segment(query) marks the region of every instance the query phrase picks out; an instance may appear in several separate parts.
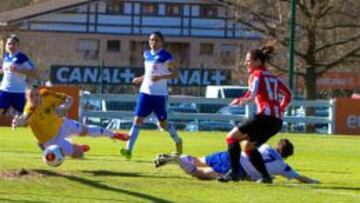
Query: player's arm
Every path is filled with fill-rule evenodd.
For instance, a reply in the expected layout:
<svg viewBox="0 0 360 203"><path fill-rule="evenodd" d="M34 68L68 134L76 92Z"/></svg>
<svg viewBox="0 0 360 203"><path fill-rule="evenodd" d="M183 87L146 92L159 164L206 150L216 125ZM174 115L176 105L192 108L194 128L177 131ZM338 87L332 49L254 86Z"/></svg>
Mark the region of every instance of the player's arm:
<svg viewBox="0 0 360 203"><path fill-rule="evenodd" d="M284 162L282 163L284 164L283 166L285 167L283 171L280 175L281 175L286 178L290 180L291 179L295 179L302 183L313 184L317 184L321 182L315 179L312 179L305 176L301 175L294 170L288 165Z"/></svg>
<svg viewBox="0 0 360 203"><path fill-rule="evenodd" d="M152 77L152 81L158 81L164 79L172 79L177 77L178 75L178 71L175 67L175 65L173 61L170 61L166 63L168 68L169 72L168 74L158 75L153 75Z"/></svg>
<svg viewBox="0 0 360 203"><path fill-rule="evenodd" d="M61 107L67 110L69 110L73 102L73 100L72 96L68 95L63 95L66 97L62 100L64 101L60 104L59 103L59 107Z"/></svg>
<svg viewBox="0 0 360 203"><path fill-rule="evenodd" d="M249 88L245 95L241 97L235 99L229 104L232 105L244 105L248 103L254 99L258 90L259 84L259 77L251 75L249 79Z"/></svg>
<svg viewBox="0 0 360 203"><path fill-rule="evenodd" d="M304 176L300 175L299 176L295 178L297 180L302 183L311 184L317 184L322 183L318 180L314 179Z"/></svg>
<svg viewBox="0 0 360 203"><path fill-rule="evenodd" d="M37 72L35 67L29 60L21 64L17 65L12 64L10 67L11 71L26 75L26 76L35 77L37 76Z"/></svg>
<svg viewBox="0 0 360 203"><path fill-rule="evenodd" d="M17 127L25 126L27 125L31 115L31 112L24 112L23 114L19 116L17 115L13 118L12 123L12 128L15 129Z"/></svg>
<svg viewBox="0 0 360 203"><path fill-rule="evenodd" d="M282 100L280 104L280 109L283 113L284 112L286 108L290 103L292 99L292 94L290 90L283 82L279 80L278 83L279 86L278 86L280 94L284 95L283 96Z"/></svg>
<svg viewBox="0 0 360 203"><path fill-rule="evenodd" d="M53 93L55 98L57 98L57 100L55 100L55 104L57 107L56 106L56 111L59 116L65 116L71 107L73 100L72 96L61 93Z"/></svg>
<svg viewBox="0 0 360 203"><path fill-rule="evenodd" d="M132 83L136 85L140 85L143 81L144 79L144 75L141 76L133 78Z"/></svg>

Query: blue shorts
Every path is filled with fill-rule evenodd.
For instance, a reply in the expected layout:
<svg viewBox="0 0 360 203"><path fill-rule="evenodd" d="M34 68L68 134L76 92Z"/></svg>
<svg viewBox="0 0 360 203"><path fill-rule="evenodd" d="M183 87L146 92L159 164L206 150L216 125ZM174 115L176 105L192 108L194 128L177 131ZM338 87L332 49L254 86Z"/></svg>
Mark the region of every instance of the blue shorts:
<svg viewBox="0 0 360 203"><path fill-rule="evenodd" d="M227 173L231 168L230 163L230 159L227 151L224 152L219 152L211 154L205 157L206 164L211 167L214 171L218 173L223 174ZM245 178L245 172L243 168L240 163L240 159L239 161L239 165L240 173L241 177Z"/></svg>
<svg viewBox="0 0 360 203"><path fill-rule="evenodd" d="M142 93L140 93L138 97L137 103L135 111L135 115L139 117L143 117L144 118L148 116L153 112L154 112L158 119L159 120L167 120L167 96L157 95L150 95Z"/></svg>
<svg viewBox="0 0 360 203"><path fill-rule="evenodd" d="M3 109L5 112L10 106L13 108L18 112L21 113L23 112L26 101L25 98L25 93L16 93L8 92L1 90L0 91L0 109Z"/></svg>

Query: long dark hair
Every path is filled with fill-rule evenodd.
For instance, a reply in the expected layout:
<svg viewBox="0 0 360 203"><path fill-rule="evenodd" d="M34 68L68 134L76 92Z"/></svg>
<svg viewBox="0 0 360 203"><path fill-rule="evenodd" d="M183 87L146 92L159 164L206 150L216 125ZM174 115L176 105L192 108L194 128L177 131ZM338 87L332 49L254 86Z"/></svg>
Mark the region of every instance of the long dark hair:
<svg viewBox="0 0 360 203"><path fill-rule="evenodd" d="M260 60L262 65L266 64L265 63L270 61L272 53L274 52L274 47L270 45L266 45L259 49L254 49L250 51L252 59L255 60Z"/></svg>

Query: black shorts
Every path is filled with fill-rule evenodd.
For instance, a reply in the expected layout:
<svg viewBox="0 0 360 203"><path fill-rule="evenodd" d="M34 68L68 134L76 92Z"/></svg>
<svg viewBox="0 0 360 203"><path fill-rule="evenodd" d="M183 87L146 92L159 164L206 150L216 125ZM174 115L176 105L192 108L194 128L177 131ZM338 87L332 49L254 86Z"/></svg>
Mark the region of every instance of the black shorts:
<svg viewBox="0 0 360 203"><path fill-rule="evenodd" d="M245 121L241 123L237 126L240 132L247 135L249 137L249 141L254 142L257 147L263 144L270 138L276 134L281 130L283 121L280 119L272 116L268 116L259 114L252 118Z"/></svg>

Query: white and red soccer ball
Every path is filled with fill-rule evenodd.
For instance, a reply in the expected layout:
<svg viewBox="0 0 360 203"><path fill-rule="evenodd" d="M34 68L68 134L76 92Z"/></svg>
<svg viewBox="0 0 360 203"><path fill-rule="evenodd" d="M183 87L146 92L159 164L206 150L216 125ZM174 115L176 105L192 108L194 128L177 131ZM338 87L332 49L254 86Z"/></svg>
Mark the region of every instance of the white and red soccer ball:
<svg viewBox="0 0 360 203"><path fill-rule="evenodd" d="M43 155L43 161L48 165L53 167L57 167L61 165L64 161L65 160L65 156L61 148L57 145L50 145L44 150Z"/></svg>

